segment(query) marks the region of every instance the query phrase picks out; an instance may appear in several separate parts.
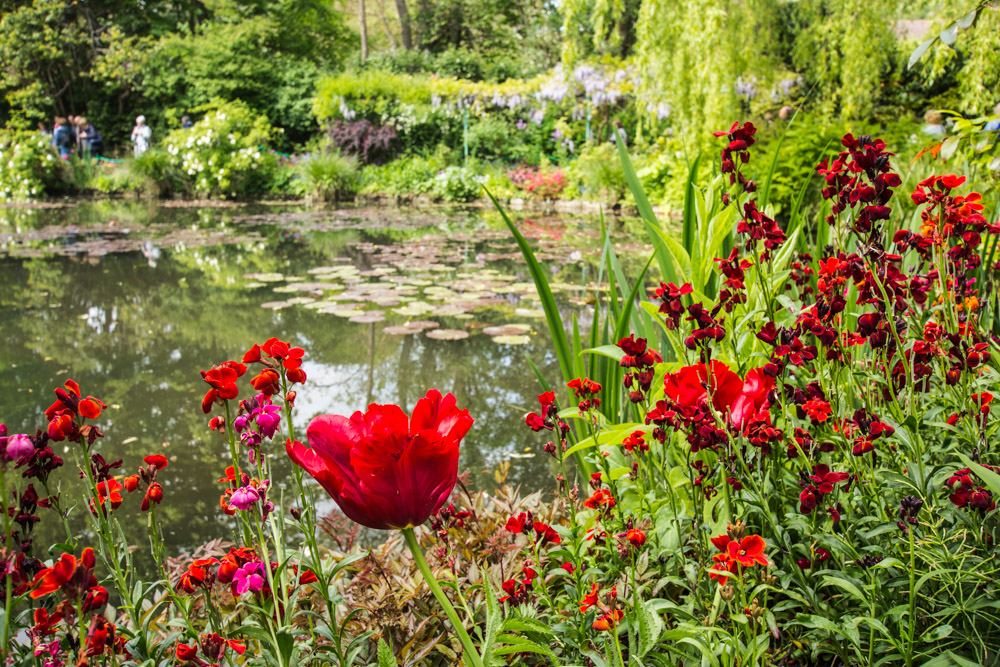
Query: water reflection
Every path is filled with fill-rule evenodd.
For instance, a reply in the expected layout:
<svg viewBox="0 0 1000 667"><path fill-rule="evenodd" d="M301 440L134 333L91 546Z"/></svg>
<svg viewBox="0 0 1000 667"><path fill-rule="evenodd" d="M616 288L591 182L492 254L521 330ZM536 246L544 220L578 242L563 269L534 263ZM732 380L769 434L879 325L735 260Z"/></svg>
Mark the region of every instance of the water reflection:
<svg viewBox="0 0 1000 667"><path fill-rule="evenodd" d="M544 335L534 335L525 346L500 345L480 334L461 341L434 341L422 335L387 335L382 323L360 324L305 308L266 310L259 305L274 297L266 286L247 288L244 275L255 272L300 273L331 262L359 261L358 244L415 243L437 236L470 231L495 238L500 228L490 216L469 212L408 214L390 211L312 213L293 208L160 208L147 205L98 203L58 209L0 210L0 282L0 336L6 342L0 349L0 417L14 432L41 426L40 411L50 402L51 390L70 375L111 406L102 419L108 436L100 444L107 458L124 458L126 471L135 467L145 453L164 452L171 462L161 479L167 491L163 509L166 537L175 551L227 533L227 519L217 511L218 477L225 466L225 445L209 430L198 405L203 388L197 371L239 354L252 343L276 335L304 346L309 381L298 397L299 425L319 412L349 413L371 402L394 402L410 407L429 386L454 392L477 420L463 447L463 469L471 473L473 486L489 487L496 464L539 445L520 423L540 387L525 361L531 358L554 380L559 377ZM564 241L546 251L574 259L596 245L580 221L546 221L544 228L559 227L561 237L579 239L576 247ZM546 459L513 458L510 480L537 489L549 476ZM586 262L568 262L560 279L587 282L589 270ZM487 247L468 248L469 261L486 253L498 254L496 238ZM144 522L135 515L129 538L144 541ZM54 541L56 534L43 524L39 545ZM68 466L60 472L63 485L78 483ZM503 267L526 279L516 262ZM581 225L573 234L561 234L566 225ZM287 474L287 465L280 466L277 477ZM476 318L500 317L494 311Z"/></svg>

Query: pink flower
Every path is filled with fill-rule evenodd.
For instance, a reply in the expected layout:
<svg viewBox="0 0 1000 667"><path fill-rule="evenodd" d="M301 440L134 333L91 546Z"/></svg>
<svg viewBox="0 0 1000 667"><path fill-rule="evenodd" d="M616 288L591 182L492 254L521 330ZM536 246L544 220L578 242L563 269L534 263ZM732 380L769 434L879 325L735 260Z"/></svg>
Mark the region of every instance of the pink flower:
<svg viewBox="0 0 1000 667"><path fill-rule="evenodd" d="M5 456L7 460L12 461L21 462L33 455L35 451L35 447L30 437L24 434L14 434L6 438L6 443Z"/></svg>
<svg viewBox="0 0 1000 667"><path fill-rule="evenodd" d="M247 485L234 490L230 498L230 510L246 511L261 499L260 491L251 485Z"/></svg>
<svg viewBox="0 0 1000 667"><path fill-rule="evenodd" d="M248 592L256 593L262 591L266 583L264 565L258 561L253 561L245 564L238 569L234 575L233 580L233 584L237 595L242 595Z"/></svg>

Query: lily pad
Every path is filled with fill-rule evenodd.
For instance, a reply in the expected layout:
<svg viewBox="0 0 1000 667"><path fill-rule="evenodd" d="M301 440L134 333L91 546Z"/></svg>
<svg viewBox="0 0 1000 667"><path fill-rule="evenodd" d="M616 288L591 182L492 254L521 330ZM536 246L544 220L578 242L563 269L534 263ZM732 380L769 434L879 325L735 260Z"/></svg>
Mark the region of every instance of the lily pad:
<svg viewBox="0 0 1000 667"><path fill-rule="evenodd" d="M502 325L489 326L483 329L483 333L492 337L515 336L522 336L531 331L532 327L526 324L506 324Z"/></svg>
<svg viewBox="0 0 1000 667"><path fill-rule="evenodd" d="M247 274L243 277L247 280L264 283L279 282L286 280L284 275L277 273L250 273L252 274Z"/></svg>
<svg viewBox="0 0 1000 667"><path fill-rule="evenodd" d="M500 335L498 336L494 336L490 339L495 343L503 345L524 345L530 343L530 337L526 335Z"/></svg>
<svg viewBox="0 0 1000 667"><path fill-rule="evenodd" d="M348 319L351 323L368 324L384 321L385 317L384 313L380 311L365 311Z"/></svg>
<svg viewBox="0 0 1000 667"><path fill-rule="evenodd" d="M435 340L452 341L462 340L467 338L471 335L467 331L456 329L435 329L426 332L426 336Z"/></svg>

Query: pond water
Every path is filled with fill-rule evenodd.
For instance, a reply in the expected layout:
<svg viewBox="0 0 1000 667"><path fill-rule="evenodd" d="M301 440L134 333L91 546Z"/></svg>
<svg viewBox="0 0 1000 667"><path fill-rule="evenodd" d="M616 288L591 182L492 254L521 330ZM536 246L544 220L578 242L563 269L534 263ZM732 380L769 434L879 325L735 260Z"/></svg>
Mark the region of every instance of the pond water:
<svg viewBox="0 0 1000 667"><path fill-rule="evenodd" d="M549 485L549 463L521 419L541 387L527 361L533 361L552 382L559 381L537 298L513 241L495 213L475 210L313 209L292 205L169 206L142 202L91 202L49 207L0 209L0 374L0 418L14 433L43 426L41 412L52 399L51 389L70 377L111 406L101 420L108 436L98 445L107 458L124 458L123 470L131 473L145 454L163 452L171 461L165 473L164 527L174 552L227 534L225 517L218 511L219 477L226 465L226 448L219 435L209 431L199 403L205 389L198 370L240 355L252 343L276 336L305 347L308 381L298 394L298 426L320 412L349 413L373 402L396 402L409 409L429 386L453 392L477 420L463 446L462 467L474 488L490 488L498 463L510 461L509 480L531 490ZM601 241L596 217L517 217L518 221L554 273L560 300L570 309L586 302ZM134 498L123 507L134 544L146 525L134 511ZM68 465L58 473L63 485L80 484ZM43 523L37 544L47 544L58 532ZM288 474L286 465L277 468L276 478ZM62 452L68 463L76 460L69 450Z"/></svg>

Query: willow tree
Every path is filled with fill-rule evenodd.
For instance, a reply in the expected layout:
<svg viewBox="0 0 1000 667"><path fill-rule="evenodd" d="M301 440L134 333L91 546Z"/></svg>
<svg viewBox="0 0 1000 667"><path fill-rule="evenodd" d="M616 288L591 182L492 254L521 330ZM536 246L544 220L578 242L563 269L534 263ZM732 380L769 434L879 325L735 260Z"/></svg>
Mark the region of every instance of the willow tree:
<svg viewBox="0 0 1000 667"><path fill-rule="evenodd" d="M641 71L640 99L648 108L669 105L672 125L686 143L701 143L713 130L726 129L743 111L738 86L739 81L756 81L763 87L778 71L779 0L644 0L637 22L637 53Z"/></svg>
<svg viewBox="0 0 1000 667"><path fill-rule="evenodd" d="M849 119L863 119L873 115L884 89L891 84L900 64L899 45L894 29L900 5L892 0L801 0L797 5L792 21L795 33L793 64L803 74L815 105L826 113Z"/></svg>
<svg viewBox="0 0 1000 667"><path fill-rule="evenodd" d="M563 62L568 66L591 55L610 55L625 57L631 54L636 42L636 25L642 0L563 0L560 9L563 19Z"/></svg>

